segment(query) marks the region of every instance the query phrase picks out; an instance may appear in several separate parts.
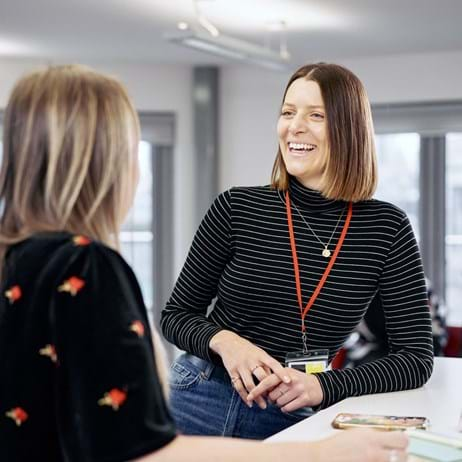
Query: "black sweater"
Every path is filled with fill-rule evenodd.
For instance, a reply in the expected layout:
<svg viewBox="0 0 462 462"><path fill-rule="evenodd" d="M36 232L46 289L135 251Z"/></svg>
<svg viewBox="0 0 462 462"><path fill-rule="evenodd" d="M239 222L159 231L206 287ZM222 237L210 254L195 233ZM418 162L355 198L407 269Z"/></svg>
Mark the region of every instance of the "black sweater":
<svg viewBox="0 0 462 462"><path fill-rule="evenodd" d="M0 304L0 462L40 461L53 462L121 462L141 457L166 445L177 435L163 395L156 367L148 320L140 289L132 271L120 255L99 242L62 232L37 234L11 247L8 252L1 283Z"/></svg>
<svg viewBox="0 0 462 462"><path fill-rule="evenodd" d="M283 192L266 187L235 187L218 196L202 221L173 292L162 314L161 326L167 339L182 349L217 363L217 358L209 348L210 339L220 330L228 329L249 340L282 363L287 352L301 350L301 321L296 289ZM384 309L390 353L387 357L354 369L334 370L318 374L324 395L321 409L349 396L409 389L423 385L431 375L433 364L431 324L422 265L414 234L405 213L391 204L376 200L354 203L350 227L339 255L321 292L306 318L309 349L328 349L330 361L363 316L377 291ZM327 243L345 206L345 202L325 199L319 192L308 189L292 178L289 189L291 200L323 243ZM329 260L321 255L323 247L300 217L296 209L291 207L299 263L303 302L305 306L321 277ZM328 247L334 250L346 217L345 212ZM207 317L207 309L215 296L214 308Z"/></svg>

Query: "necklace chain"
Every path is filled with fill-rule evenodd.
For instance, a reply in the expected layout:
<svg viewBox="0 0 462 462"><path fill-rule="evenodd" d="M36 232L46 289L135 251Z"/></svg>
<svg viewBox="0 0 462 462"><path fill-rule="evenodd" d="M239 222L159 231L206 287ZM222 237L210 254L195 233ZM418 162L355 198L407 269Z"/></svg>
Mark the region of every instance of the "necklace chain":
<svg viewBox="0 0 462 462"><path fill-rule="evenodd" d="M322 255L327 258L331 256L331 252L328 248L336 231L345 211L345 207L342 211L338 219L334 229L327 243L328 244L324 244L317 235L314 231L310 225L301 213L297 206L291 201L292 206L294 207L300 217L311 232L313 235L323 247Z"/></svg>

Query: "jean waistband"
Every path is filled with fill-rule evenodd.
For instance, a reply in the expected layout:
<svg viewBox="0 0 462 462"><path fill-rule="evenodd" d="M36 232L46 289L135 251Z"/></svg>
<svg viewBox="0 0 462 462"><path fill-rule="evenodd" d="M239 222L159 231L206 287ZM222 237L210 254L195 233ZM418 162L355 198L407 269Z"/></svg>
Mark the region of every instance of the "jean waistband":
<svg viewBox="0 0 462 462"><path fill-rule="evenodd" d="M229 374L225 368L221 366L212 363L189 353L183 353L182 357L201 370L204 377L208 379L212 377L220 379L225 381L230 382Z"/></svg>

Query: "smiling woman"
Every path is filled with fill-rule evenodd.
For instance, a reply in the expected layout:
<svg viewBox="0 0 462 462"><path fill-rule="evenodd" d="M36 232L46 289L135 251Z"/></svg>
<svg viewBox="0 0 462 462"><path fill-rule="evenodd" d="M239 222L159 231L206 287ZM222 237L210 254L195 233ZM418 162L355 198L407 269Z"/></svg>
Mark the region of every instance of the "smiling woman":
<svg viewBox="0 0 462 462"><path fill-rule="evenodd" d="M186 434L225 435L261 439L281 430L346 397L414 388L423 385L430 376L433 365L431 325L421 260L409 220L403 211L391 204L371 199L376 185L376 162L370 106L363 84L352 72L338 65L320 63L302 67L292 75L284 92L278 126L279 147L274 164L271 185L258 187L235 187L219 195L202 221L172 295L163 312L161 324L166 337L187 353L174 362L171 371L171 399L173 414L179 429ZM387 357L354 370L328 370L328 366L345 340L363 317L371 301L378 293L384 310L391 353ZM215 296L216 301L209 317L206 310Z"/></svg>

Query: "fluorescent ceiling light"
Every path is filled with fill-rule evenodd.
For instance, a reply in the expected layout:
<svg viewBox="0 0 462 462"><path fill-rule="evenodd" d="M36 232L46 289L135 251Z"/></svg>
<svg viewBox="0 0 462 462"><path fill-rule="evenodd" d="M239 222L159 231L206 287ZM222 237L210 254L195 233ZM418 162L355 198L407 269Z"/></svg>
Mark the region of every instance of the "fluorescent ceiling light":
<svg viewBox="0 0 462 462"><path fill-rule="evenodd" d="M174 43L210 53L216 55L227 58L235 59L240 61L265 67L274 70L287 70L290 63L289 57L286 57L268 48L256 44L220 34L217 38L209 34L191 30L187 30L165 35L165 39Z"/></svg>
<svg viewBox="0 0 462 462"><path fill-rule="evenodd" d="M35 50L23 43L0 37L0 56L10 56L25 55L32 54Z"/></svg>

